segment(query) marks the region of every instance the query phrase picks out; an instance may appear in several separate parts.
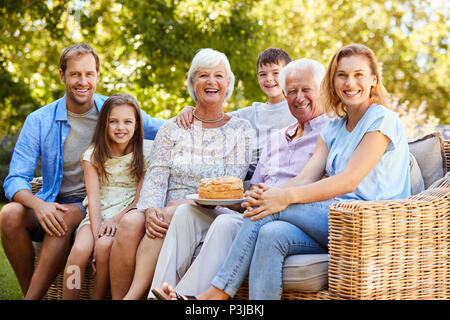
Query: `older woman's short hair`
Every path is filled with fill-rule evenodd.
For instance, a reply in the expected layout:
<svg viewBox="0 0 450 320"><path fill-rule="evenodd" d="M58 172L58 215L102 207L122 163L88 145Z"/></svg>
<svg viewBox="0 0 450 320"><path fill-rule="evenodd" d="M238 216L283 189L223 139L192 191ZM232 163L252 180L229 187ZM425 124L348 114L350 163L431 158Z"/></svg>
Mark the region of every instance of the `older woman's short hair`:
<svg viewBox="0 0 450 320"><path fill-rule="evenodd" d="M228 77L229 83L226 94L224 100L226 100L232 95L234 88L235 77L232 71L231 72L230 64L227 57L224 53L208 48L200 49L194 57L191 64L187 77L186 82L190 96L197 102L197 97L196 97L192 82L195 74L199 69L207 67L213 67L222 64L225 68Z"/></svg>
<svg viewBox="0 0 450 320"><path fill-rule="evenodd" d="M326 69L322 64L315 60L311 59L304 58L302 59L298 59L291 62L286 65L282 70L278 78L281 86L284 92L286 93L286 80L289 75L294 72L303 72L309 70L313 71L313 76L316 83L319 88L326 73Z"/></svg>

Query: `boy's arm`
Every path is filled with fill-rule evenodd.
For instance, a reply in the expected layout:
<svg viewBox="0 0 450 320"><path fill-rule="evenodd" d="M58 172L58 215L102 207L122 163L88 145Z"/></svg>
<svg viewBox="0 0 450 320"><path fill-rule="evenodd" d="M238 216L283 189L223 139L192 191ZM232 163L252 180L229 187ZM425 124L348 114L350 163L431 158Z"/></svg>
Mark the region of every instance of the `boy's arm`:
<svg viewBox="0 0 450 320"><path fill-rule="evenodd" d="M192 123L194 118L193 115L193 110L196 108L192 106L185 106L174 118L174 122L176 122L179 128L183 127L185 129L189 129L191 124Z"/></svg>

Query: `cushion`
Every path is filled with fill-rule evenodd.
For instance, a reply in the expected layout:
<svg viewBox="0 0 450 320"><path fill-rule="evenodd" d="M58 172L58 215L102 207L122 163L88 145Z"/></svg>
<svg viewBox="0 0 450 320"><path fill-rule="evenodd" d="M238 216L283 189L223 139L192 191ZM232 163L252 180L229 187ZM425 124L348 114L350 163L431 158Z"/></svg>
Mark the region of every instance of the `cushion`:
<svg viewBox="0 0 450 320"><path fill-rule="evenodd" d="M306 292L316 292L326 288L328 284L328 254L301 254L297 255L291 255L286 258L283 267L283 289L287 291L292 290Z"/></svg>
<svg viewBox="0 0 450 320"><path fill-rule="evenodd" d="M446 169L445 157L443 145L444 141L441 132L434 132L436 133L429 134L423 137L409 141L409 147L410 151L414 156L420 168L423 177L425 190L435 181L443 177L445 173Z"/></svg>
<svg viewBox="0 0 450 320"><path fill-rule="evenodd" d="M411 195L415 195L421 192L425 189L423 177L419 166L418 165L417 161L412 153L410 151L409 155L410 173Z"/></svg>

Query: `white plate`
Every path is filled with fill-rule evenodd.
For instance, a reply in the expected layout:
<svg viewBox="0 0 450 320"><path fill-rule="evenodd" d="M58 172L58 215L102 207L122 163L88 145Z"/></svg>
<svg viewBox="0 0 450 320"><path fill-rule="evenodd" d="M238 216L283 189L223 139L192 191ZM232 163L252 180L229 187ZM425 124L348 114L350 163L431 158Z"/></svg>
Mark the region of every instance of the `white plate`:
<svg viewBox="0 0 450 320"><path fill-rule="evenodd" d="M241 203L246 199L200 199L198 198L198 194L189 194L191 195L187 195L187 199L190 199L195 201L196 203L204 205L221 205L223 206L236 204Z"/></svg>

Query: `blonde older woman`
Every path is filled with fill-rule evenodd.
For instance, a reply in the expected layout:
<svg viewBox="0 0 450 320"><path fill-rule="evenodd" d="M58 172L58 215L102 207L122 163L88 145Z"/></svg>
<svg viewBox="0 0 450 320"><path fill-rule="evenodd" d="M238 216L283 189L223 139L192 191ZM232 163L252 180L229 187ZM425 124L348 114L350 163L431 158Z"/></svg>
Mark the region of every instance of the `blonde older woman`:
<svg viewBox="0 0 450 320"><path fill-rule="evenodd" d="M232 95L235 78L226 55L211 49L202 49L194 57L186 80L189 93L196 103L193 126L187 130L180 128L172 121L167 121L159 130L153 145L151 163L145 177L136 210L130 211L121 220L111 252L110 263L111 290L113 299L138 299L144 297L150 286L159 253L176 207L183 203L194 203L186 198L188 194L196 193L199 180L203 178L229 175L244 179L250 161L253 130L248 121L226 115L222 110L224 102Z"/></svg>

